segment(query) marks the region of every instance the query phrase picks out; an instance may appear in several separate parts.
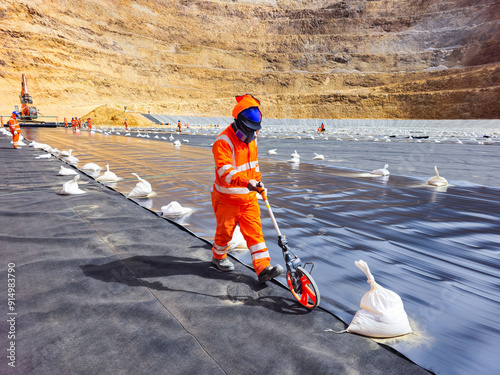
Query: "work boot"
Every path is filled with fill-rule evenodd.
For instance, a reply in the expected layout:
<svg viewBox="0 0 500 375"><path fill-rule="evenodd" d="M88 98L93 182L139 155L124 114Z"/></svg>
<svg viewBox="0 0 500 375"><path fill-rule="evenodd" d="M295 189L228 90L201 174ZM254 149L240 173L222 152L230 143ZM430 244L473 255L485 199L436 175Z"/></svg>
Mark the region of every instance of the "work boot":
<svg viewBox="0 0 500 375"><path fill-rule="evenodd" d="M270 266L266 267L258 276L259 283L263 284L267 281L269 281L274 278L275 278L283 273L283 268L279 265L275 265L274 267Z"/></svg>
<svg viewBox="0 0 500 375"><path fill-rule="evenodd" d="M220 270L226 272L235 270L234 269L234 264L226 257L227 258L219 259L212 258L212 264L217 268Z"/></svg>

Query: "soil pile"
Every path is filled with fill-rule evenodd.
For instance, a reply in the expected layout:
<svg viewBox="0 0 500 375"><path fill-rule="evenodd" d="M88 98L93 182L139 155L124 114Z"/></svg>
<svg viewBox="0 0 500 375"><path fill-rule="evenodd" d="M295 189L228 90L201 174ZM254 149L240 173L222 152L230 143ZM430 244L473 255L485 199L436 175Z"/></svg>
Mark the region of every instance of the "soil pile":
<svg viewBox="0 0 500 375"><path fill-rule="evenodd" d="M82 117L84 119L88 118L88 117L92 118L93 125L102 126L124 127L124 122L126 118L130 127L149 127L155 125L150 121L148 120L140 114L127 112L105 105L96 108Z"/></svg>

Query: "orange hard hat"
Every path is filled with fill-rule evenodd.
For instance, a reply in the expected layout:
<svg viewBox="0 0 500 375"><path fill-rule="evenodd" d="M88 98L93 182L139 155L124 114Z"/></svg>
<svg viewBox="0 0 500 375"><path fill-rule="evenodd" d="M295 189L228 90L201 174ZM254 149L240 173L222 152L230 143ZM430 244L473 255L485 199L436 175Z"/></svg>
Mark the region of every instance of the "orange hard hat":
<svg viewBox="0 0 500 375"><path fill-rule="evenodd" d="M256 99L256 98L249 94L245 94L245 95L235 97L237 103L233 109L232 114L233 118L237 118L240 113L241 112L247 108L256 107L258 108L260 105L260 101Z"/></svg>

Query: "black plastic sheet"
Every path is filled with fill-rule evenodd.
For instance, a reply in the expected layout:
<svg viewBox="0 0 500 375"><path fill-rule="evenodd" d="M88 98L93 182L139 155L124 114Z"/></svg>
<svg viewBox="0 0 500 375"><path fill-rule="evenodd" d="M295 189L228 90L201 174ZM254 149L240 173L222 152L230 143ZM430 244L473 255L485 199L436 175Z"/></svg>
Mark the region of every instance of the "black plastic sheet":
<svg viewBox="0 0 500 375"><path fill-rule="evenodd" d="M379 341L396 349L423 367L444 374L493 374L500 365L496 352L500 344L500 323L497 318L499 309L500 203L498 147L460 144L348 142L317 140L279 139L259 138L260 166L274 213L293 250L305 261L314 261L313 276L321 292L321 305L348 323L358 308L361 297L369 288L364 274L354 266L354 261L361 259L367 262L378 283L402 296L414 333L407 336ZM125 180L112 187L126 195L138 182L130 173L135 172L151 183L156 195L137 202L158 213L161 207L174 200L195 210L190 215L173 219L199 236L211 240L215 226L209 192L213 181L214 167L209 145L215 140L215 134L204 136L183 134L174 138L190 140L176 148L166 139L137 138L135 132L129 137L82 132L77 136L70 131L45 129L31 134L34 139L60 149L72 148L80 161L78 166L91 161L103 166L109 162L110 169ZM274 262L282 262L275 231L262 204L264 234ZM425 182L434 174L434 164L451 185L445 187L432 187ZM369 175L370 171L381 167L388 162L392 175L386 177ZM297 165L285 162L295 149L304 161ZM251 264L248 252L232 254L246 264ZM313 152L326 154L325 161L312 161ZM267 149L278 148L279 156L267 156Z"/></svg>

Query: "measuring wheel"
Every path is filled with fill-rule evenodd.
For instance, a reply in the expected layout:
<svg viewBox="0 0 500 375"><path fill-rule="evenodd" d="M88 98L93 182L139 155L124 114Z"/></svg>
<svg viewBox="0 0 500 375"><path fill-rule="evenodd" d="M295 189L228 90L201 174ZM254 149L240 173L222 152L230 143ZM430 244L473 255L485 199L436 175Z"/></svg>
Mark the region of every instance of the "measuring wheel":
<svg viewBox="0 0 500 375"><path fill-rule="evenodd" d="M289 271L287 271L287 280L289 288L293 295L300 304L307 308L312 309L319 305L320 301L320 297L319 290L312 277L306 270L299 266L295 271L295 276Z"/></svg>

